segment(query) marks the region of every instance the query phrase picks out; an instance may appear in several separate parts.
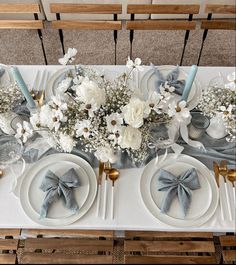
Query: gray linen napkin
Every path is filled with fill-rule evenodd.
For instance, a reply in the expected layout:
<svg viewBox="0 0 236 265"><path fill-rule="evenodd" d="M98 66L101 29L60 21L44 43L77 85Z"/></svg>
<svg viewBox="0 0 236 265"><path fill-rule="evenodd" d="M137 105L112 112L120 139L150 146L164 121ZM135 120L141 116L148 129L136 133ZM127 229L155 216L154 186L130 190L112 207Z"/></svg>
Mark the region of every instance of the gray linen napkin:
<svg viewBox="0 0 236 265"><path fill-rule="evenodd" d="M51 205L52 204L61 197L62 197L65 203L66 208L70 209L71 211L75 213L79 208L74 196L73 189L74 188L78 187L80 184L80 182L76 171L72 168L66 172L61 178L58 178L53 172L49 170L46 174L46 175L40 187L40 189L47 193L42 206L40 216L41 219L46 217L47 215L48 210Z"/></svg>
<svg viewBox="0 0 236 265"><path fill-rule="evenodd" d="M191 202L192 190L198 189L200 188L200 184L198 178L197 171L193 168L187 170L187 171L182 173L178 176L177 177L172 174L169 172L163 169L160 170L157 175L157 179L158 191L166 191L166 194L162 202L161 211L165 214L169 209L174 198L177 196L182 210L185 217L186 215L188 210Z"/></svg>
<svg viewBox="0 0 236 265"><path fill-rule="evenodd" d="M169 86L175 87L175 89L174 93L180 95L182 95L184 87L185 87L185 80L178 80L179 72L179 66L178 66L172 71L168 74L166 78L163 77L163 76L157 67L154 66L152 67L157 79L155 84L156 84L157 93L158 92L160 92L160 86L165 84L166 81Z"/></svg>

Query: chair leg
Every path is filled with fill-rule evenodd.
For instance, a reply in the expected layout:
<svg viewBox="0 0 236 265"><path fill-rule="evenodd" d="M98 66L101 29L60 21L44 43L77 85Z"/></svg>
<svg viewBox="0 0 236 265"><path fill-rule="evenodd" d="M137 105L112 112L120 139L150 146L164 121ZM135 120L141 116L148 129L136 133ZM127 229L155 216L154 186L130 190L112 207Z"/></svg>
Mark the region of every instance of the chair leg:
<svg viewBox="0 0 236 265"><path fill-rule="evenodd" d="M134 32L132 29L130 32L130 57L131 61L132 59L133 53L132 55L133 49L133 44Z"/></svg>
<svg viewBox="0 0 236 265"><path fill-rule="evenodd" d="M65 54L64 40L63 32L60 28L59 31L59 35L62 48L63 54L64 56Z"/></svg>
<svg viewBox="0 0 236 265"><path fill-rule="evenodd" d="M200 61L203 48L204 44L204 41L202 41L202 42L199 55L197 63L197 66L199 66Z"/></svg>
<svg viewBox="0 0 236 265"><path fill-rule="evenodd" d="M180 62L180 67L182 64L183 60L186 47L189 37L189 35L190 31L188 30L187 30L185 35L184 44L183 48Z"/></svg>
<svg viewBox="0 0 236 265"><path fill-rule="evenodd" d="M48 65L46 54L43 41L42 31L39 29L38 30L38 35L41 42L42 49L44 57L45 65Z"/></svg>
<svg viewBox="0 0 236 265"><path fill-rule="evenodd" d="M197 65L198 66L200 62L202 52L205 40L207 36L208 31L209 30L205 29L203 35L201 46L199 55Z"/></svg>
<svg viewBox="0 0 236 265"><path fill-rule="evenodd" d="M114 53L115 53L114 56L115 56L114 59L114 63L116 66L117 62L117 44L118 34L117 30L114 30L114 44L115 42Z"/></svg>

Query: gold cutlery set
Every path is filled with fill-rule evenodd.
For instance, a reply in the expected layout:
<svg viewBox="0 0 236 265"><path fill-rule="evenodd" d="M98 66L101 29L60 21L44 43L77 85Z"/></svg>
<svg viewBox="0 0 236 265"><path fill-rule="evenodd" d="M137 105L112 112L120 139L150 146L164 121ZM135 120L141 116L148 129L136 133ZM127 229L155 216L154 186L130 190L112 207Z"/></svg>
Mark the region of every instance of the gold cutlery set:
<svg viewBox="0 0 236 265"><path fill-rule="evenodd" d="M227 216L228 216L230 221L235 220L235 214L236 202L235 198L236 194L235 195L236 177L236 169L228 169L226 160L222 160L219 165L215 162L213 162L213 168L215 176L216 181L219 188L220 196L220 204L221 216L223 220L228 220Z"/></svg>
<svg viewBox="0 0 236 265"><path fill-rule="evenodd" d="M114 193L115 181L119 178L120 172L116 168L112 168L110 163L108 161L107 163L99 162L99 169L97 181L98 181L97 203L97 218L100 214L101 210L101 201L103 196L102 217L104 220L106 217L108 194L108 180L109 178L112 182L111 199L111 219L114 219ZM102 192L102 185L103 173L105 173L105 177L103 193Z"/></svg>

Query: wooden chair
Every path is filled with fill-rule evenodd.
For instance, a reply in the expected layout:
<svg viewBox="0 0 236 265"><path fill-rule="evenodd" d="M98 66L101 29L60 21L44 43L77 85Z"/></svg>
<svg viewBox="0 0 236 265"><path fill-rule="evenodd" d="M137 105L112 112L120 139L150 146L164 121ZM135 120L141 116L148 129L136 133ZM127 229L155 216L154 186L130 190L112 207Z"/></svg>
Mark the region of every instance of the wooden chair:
<svg viewBox="0 0 236 265"><path fill-rule="evenodd" d="M0 229L0 264L16 264L17 262L17 257L16 252L18 248L20 232L20 229Z"/></svg>
<svg viewBox="0 0 236 265"><path fill-rule="evenodd" d="M38 32L39 40L40 38L43 53L46 66L48 64L47 61L45 50L43 42L43 36L42 34L43 24L42 20L39 20L38 15L41 11L40 10L40 5L38 4L32 4L27 3L23 4L0 4L0 13L24 14L30 14L34 15L34 20L0 20L0 29L28 29L37 30Z"/></svg>
<svg viewBox="0 0 236 265"><path fill-rule="evenodd" d="M215 249L213 241L213 233L175 232L156 232L150 231L146 232L140 231L126 231L125 236L124 248L125 256L125 263L128 264L195 264L197 263L212 264L216 263L215 253Z"/></svg>
<svg viewBox="0 0 236 265"><path fill-rule="evenodd" d="M222 259L221 263L229 263L236 262L236 235L224 235L219 237L220 241L221 248L222 254Z"/></svg>
<svg viewBox="0 0 236 265"><path fill-rule="evenodd" d="M118 21L118 14L122 14L122 5L118 4L64 4L56 3L50 5L51 12L56 14L56 21L52 21L52 27L55 29L59 29L59 34L63 52L64 55L65 53L63 33L62 29L63 30L73 29L82 30L114 30L115 55L115 65L116 63L116 51L118 35L118 30L122 30L122 25L121 21ZM112 14L115 21L95 20L61 20L60 13L85 14Z"/></svg>
<svg viewBox="0 0 236 265"><path fill-rule="evenodd" d="M181 57L180 64L181 66L183 59L185 50L189 37L190 30L194 30L196 27L196 22L192 21L193 17L193 14L199 14L200 5L161 5L157 4L143 5L137 5L131 4L127 6L127 11L131 16L131 21L127 21L126 26L127 29L130 30L130 56L132 59L132 47L134 36L134 30L186 30L184 41L184 45ZM140 20L135 20L135 14L188 14L189 16L188 20L159 20L154 19Z"/></svg>
<svg viewBox="0 0 236 265"><path fill-rule="evenodd" d="M197 65L199 65L203 48L205 40L207 36L208 32L208 30L236 30L236 19L231 20L229 19L212 19L212 15L215 14L236 14L236 6L234 5L209 5L211 4L207 5L206 4L205 13L208 13L207 20L203 20L201 23L201 29L204 29L201 46L199 54L198 59Z"/></svg>
<svg viewBox="0 0 236 265"><path fill-rule="evenodd" d="M113 255L113 231L93 231L83 230L85 231L77 230L29 230L25 244L21 263L26 264L91 264L95 263L100 264L108 264L112 263ZM38 237L36 238L27 238L29 237Z"/></svg>

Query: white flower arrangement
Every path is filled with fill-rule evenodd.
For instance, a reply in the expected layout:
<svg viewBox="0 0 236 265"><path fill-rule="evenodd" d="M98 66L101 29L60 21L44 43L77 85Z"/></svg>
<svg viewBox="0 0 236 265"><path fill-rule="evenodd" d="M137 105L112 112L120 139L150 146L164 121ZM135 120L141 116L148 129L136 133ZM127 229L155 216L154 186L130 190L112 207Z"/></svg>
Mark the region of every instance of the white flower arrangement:
<svg viewBox="0 0 236 265"><path fill-rule="evenodd" d="M223 84L223 82L210 86L203 92L202 96L198 105L198 109L202 111L203 113L211 118L215 117L216 115L222 117L226 130L230 137L226 138L226 140L231 141L235 141L236 139L236 85L235 72L227 76L229 83Z"/></svg>
<svg viewBox="0 0 236 265"><path fill-rule="evenodd" d="M160 88L160 93L154 91L149 93L148 98L145 100L137 95L136 88L132 86L132 78L133 72L142 70L141 59L137 58L134 62L129 58L127 62L127 71L123 73L113 81L108 81L104 76L93 69L79 66L69 73L61 82L58 87L59 95L40 108L38 112L32 115L31 119L31 123L34 129L47 128L51 133L55 141L55 145L65 152L71 152L78 142L82 144L84 152L91 152L101 161L114 163L116 159L115 153L121 150L128 153L134 162L141 161L146 157L149 151L148 144L150 133L149 129L151 124L156 124L176 120L189 119L190 115L188 110L185 108L186 102L176 103L173 94L174 88L165 85ZM69 49L69 54L60 59L60 63L65 64L74 60L75 50Z"/></svg>

